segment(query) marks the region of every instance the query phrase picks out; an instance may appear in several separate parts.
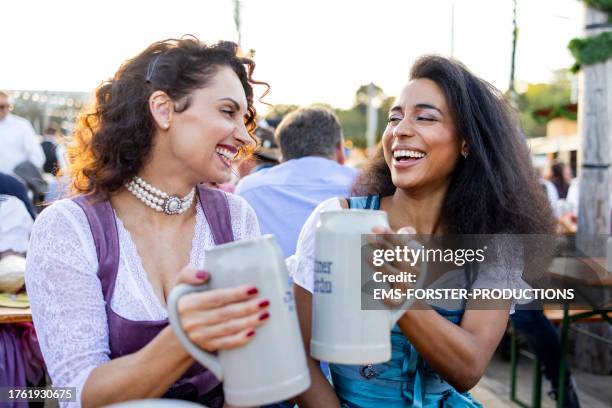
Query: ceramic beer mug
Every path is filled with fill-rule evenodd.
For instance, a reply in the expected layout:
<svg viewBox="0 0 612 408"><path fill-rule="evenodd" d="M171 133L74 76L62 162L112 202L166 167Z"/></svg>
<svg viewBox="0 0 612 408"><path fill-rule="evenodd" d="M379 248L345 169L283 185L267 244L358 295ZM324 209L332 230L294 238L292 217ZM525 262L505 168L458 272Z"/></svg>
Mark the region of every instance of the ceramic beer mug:
<svg viewBox="0 0 612 408"><path fill-rule="evenodd" d="M168 310L170 324L180 341L194 358L213 373L223 384L226 401L230 404L238 406L257 406L285 400L301 393L311 385L292 292L288 285L287 273L281 251L271 234L252 239L237 241L218 246L206 251L204 267L211 275L210 283L196 286L184 284L175 287L168 298ZM179 299L186 294L253 283L262 296L270 300L270 321L257 329L257 334L249 344L235 349L219 351L218 356L201 349L188 338L181 326L177 309Z"/></svg>
<svg viewBox="0 0 612 408"><path fill-rule="evenodd" d="M411 303L408 299L397 309L361 310L361 296L369 296L362 293L361 270L361 234L371 234L374 227L389 228L385 211L348 209L323 212L316 232L312 330L310 352L315 359L340 364L364 364L385 362L391 358L390 330ZM415 286L421 286L425 276L422 264Z"/></svg>

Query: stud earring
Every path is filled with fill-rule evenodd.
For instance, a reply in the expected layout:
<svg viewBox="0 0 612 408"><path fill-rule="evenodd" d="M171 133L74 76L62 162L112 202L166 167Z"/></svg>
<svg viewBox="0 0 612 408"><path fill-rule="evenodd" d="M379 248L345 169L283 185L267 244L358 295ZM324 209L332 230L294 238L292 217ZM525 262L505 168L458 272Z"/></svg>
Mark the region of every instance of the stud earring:
<svg viewBox="0 0 612 408"><path fill-rule="evenodd" d="M169 123L167 122L165 123L164 123L163 127L164 129L168 129L169 127Z"/></svg>
<svg viewBox="0 0 612 408"><path fill-rule="evenodd" d="M465 160L467 158L469 154L469 150L466 143L464 142L463 141L461 152L461 154Z"/></svg>

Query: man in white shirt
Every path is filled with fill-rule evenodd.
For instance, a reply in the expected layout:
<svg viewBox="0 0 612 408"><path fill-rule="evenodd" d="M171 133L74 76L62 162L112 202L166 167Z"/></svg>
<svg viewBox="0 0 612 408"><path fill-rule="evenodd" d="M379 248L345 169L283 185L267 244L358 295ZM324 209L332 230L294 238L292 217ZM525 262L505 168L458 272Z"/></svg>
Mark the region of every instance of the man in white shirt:
<svg viewBox="0 0 612 408"><path fill-rule="evenodd" d="M8 93L0 90L0 172L10 174L14 174L14 168L21 163L25 161L29 161L37 167L42 169L45 159L44 153L40 145L34 130L29 122L25 119L10 113L10 102Z"/></svg>
<svg viewBox="0 0 612 408"><path fill-rule="evenodd" d="M12 253L26 254L30 235L33 224L33 220L25 206L19 199L13 196L5 195L0 194L0 259L3 254Z"/></svg>

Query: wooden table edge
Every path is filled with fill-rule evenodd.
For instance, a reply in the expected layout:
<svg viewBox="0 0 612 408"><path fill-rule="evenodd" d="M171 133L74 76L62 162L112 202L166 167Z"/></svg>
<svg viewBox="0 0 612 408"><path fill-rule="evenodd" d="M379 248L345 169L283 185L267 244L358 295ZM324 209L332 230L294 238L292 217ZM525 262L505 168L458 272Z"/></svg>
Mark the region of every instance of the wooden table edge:
<svg viewBox="0 0 612 408"><path fill-rule="evenodd" d="M31 309L29 308L18 308L0 307L0 324L18 323L27 322L32 322Z"/></svg>

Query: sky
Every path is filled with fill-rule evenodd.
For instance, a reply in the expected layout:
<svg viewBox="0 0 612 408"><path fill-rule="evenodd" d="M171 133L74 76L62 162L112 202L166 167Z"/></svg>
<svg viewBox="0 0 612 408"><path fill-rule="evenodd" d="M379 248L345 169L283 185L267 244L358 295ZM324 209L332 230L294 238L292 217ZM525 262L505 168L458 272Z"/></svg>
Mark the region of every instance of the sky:
<svg viewBox="0 0 612 408"><path fill-rule="evenodd" d="M355 92L360 85L373 82L381 87L387 95L396 95L406 82L411 64L421 55L431 53L453 56L463 62L475 73L503 90L508 89L512 38L512 0L307 0L242 0L242 45L244 49L255 49L255 78L270 83L272 92L264 99L269 103L290 103L297 104L326 103L347 109L353 102ZM238 35L233 18L234 6L232 0L38 0L2 1L0 31L0 88L15 89L91 92L103 80L111 77L123 61L135 55L155 41L191 33L207 43L222 39L237 41ZM569 67L573 62L566 45L572 37L581 36L583 23L582 3L576 0L517 0L517 19L519 30L516 60L516 78L520 83L550 81L553 70Z"/></svg>

